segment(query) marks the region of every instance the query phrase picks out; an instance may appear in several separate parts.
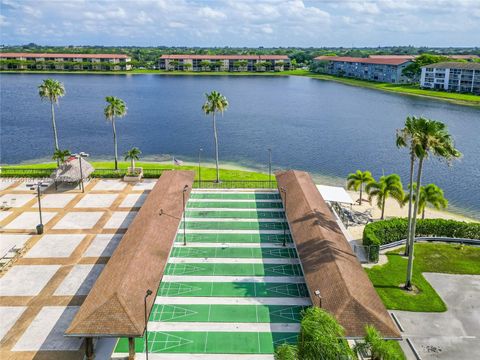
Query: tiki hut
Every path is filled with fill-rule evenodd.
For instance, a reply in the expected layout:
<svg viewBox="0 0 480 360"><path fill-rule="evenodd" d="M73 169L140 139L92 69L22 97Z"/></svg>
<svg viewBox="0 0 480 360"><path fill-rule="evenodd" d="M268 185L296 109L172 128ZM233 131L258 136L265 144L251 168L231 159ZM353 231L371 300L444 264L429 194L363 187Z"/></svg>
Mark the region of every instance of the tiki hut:
<svg viewBox="0 0 480 360"><path fill-rule="evenodd" d="M83 177L83 180L87 179L94 170L93 166L89 162L84 159L81 160L81 170L80 167L80 160L74 157L71 157L62 164L51 174L50 178L54 180L55 184L60 183L58 182L76 183L80 182Z"/></svg>

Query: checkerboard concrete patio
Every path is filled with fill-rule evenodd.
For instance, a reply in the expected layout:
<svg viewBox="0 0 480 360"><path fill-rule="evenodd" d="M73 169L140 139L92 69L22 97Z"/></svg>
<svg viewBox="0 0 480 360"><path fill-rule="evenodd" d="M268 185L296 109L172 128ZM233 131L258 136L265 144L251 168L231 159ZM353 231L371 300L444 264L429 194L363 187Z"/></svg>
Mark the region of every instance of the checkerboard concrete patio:
<svg viewBox="0 0 480 360"><path fill-rule="evenodd" d="M85 184L85 193L71 186L49 187L42 196L44 235L36 235L35 228L39 221L36 195L25 185L29 182L7 179L0 179L0 202L6 201L7 208L0 211L0 252L7 252L14 247L25 249L9 269L0 275L0 359L82 359L84 352L82 340L64 337L63 333L112 254L148 193L155 184L156 180L148 180L144 183L128 184L120 180L93 180Z"/></svg>

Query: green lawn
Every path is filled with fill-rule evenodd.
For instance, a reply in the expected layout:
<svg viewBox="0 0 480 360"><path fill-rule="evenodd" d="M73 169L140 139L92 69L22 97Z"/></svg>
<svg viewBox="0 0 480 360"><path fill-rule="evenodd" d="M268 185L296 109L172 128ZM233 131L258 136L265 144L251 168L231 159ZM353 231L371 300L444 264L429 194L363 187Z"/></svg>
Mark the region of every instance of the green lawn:
<svg viewBox="0 0 480 360"><path fill-rule="evenodd" d="M374 286L387 308L399 310L430 312L442 312L447 310L446 305L424 277L422 272L431 272L455 274L480 274L480 248L472 246L462 246L455 244L440 244L420 243L415 245L415 252L413 282L419 292L415 294L411 294L400 288L400 284L404 284L406 275L407 259L402 256L404 248L387 253L388 263L382 266L376 266L370 269L366 269L368 275Z"/></svg>
<svg viewBox="0 0 480 360"><path fill-rule="evenodd" d="M240 170L220 169L220 178L225 181L232 180L255 181L269 181L269 174ZM149 162L137 162L135 166L147 169L163 169L167 170L171 169L180 170L194 170L196 173L196 178L198 181L198 166L175 166L172 164ZM54 169L57 165L52 162L50 163L12 165L2 166L2 170L15 169ZM201 171L202 181L215 180L216 176L216 172L215 168L207 167L201 167ZM113 169L114 165L113 162L90 162L97 169ZM125 170L130 166L130 162L119 162L119 168ZM14 174L18 177L22 177L22 174ZM273 183L276 180L272 174L272 176ZM26 172L25 177L29 176Z"/></svg>

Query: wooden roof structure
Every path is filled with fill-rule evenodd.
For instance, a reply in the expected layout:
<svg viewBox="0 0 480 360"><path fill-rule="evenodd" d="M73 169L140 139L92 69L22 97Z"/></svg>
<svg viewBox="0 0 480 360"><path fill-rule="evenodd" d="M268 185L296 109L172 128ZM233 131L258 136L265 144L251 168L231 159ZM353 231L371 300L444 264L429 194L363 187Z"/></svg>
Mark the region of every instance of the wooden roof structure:
<svg viewBox="0 0 480 360"><path fill-rule="evenodd" d="M286 187L286 213L292 236L296 246L303 270L306 283L313 304L318 304L319 301L314 292L319 289L322 300L322 308L330 312L344 328L347 337L353 338L362 337L365 333L364 329L367 324L373 325L385 338L401 338L400 334L364 270L357 259L331 211L317 189L310 175L306 172L292 170L275 174L279 188ZM285 194L280 191L284 205L285 205Z"/></svg>
<svg viewBox="0 0 480 360"><path fill-rule="evenodd" d="M151 289L154 295L147 298L147 314L151 311L159 285L162 279L167 260L174 241L183 212L182 201L184 186L188 185L185 200L189 197L194 178L194 171L165 171L157 182L130 226L67 330L64 335L82 337L141 337L145 329L144 310L144 300L147 289Z"/></svg>

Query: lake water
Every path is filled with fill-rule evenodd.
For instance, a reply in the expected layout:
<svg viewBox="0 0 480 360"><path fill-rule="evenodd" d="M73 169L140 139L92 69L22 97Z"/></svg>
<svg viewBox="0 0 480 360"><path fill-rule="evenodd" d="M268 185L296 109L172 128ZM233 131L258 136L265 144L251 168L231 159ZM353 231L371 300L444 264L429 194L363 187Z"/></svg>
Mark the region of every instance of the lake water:
<svg viewBox="0 0 480 360"><path fill-rule="evenodd" d="M480 109L432 100L387 93L330 82L298 77L158 76L154 75L1 74L1 163L10 164L50 158L53 146L49 103L40 101L37 89L43 78L52 77L64 83L67 93L56 110L60 147L75 151L85 151L97 159L111 159L113 152L112 129L103 117L104 99L107 95L117 96L126 101L129 115L117 121L119 148L121 154L133 146L140 147L145 158L158 160L160 154L174 155L182 160L195 161L199 148L204 148L204 158L211 161L213 157L213 140L210 117L205 117L201 110L205 91L218 90L228 98L231 106L218 121L220 145L220 160L267 171L268 148L272 148L274 169L296 168L309 171L326 182L343 184L343 179L348 173L357 169L370 169L375 177L394 172L399 173L406 184L408 173L408 155L406 150L397 150L395 146L395 129L402 127L407 115L421 115L446 122L464 156L450 167L433 159L426 163L424 183L433 182L443 188L452 206L467 214L480 217Z"/></svg>

